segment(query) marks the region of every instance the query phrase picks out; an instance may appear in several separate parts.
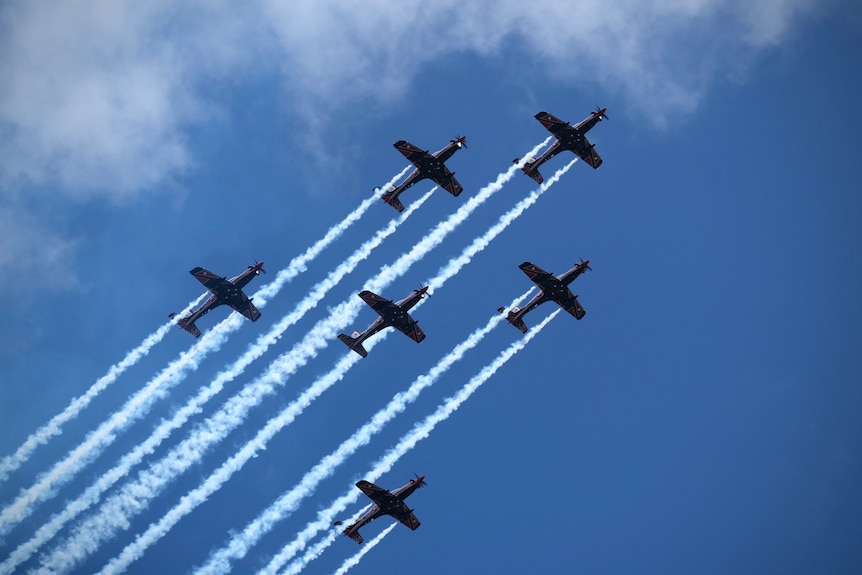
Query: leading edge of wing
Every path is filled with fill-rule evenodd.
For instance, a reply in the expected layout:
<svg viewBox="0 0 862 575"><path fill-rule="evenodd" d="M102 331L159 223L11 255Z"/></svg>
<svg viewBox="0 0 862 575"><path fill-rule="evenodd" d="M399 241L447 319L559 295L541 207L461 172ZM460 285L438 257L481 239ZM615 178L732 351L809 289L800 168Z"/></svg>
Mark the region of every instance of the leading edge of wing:
<svg viewBox="0 0 862 575"><path fill-rule="evenodd" d="M556 135L560 130L568 125L567 123L547 112L541 111L534 116L548 131Z"/></svg>
<svg viewBox="0 0 862 575"><path fill-rule="evenodd" d="M390 304L391 301L368 290L364 290L357 295L371 307L375 309L380 304Z"/></svg>
<svg viewBox="0 0 862 575"><path fill-rule="evenodd" d="M519 265L519 267L532 281L539 283L543 279L549 277L553 275L528 261L526 261Z"/></svg>
<svg viewBox="0 0 862 575"><path fill-rule="evenodd" d="M415 156L426 157L424 156L432 157L429 152L418 147L404 140L399 140L393 146L415 165L418 160Z"/></svg>

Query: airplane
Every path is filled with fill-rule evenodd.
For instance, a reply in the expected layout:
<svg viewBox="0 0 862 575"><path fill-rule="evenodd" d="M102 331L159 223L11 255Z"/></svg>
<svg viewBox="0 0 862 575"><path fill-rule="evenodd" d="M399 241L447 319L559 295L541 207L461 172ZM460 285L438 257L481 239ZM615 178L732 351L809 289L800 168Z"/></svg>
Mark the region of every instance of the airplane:
<svg viewBox="0 0 862 575"><path fill-rule="evenodd" d="M563 150L571 150L596 170L601 164L602 160L595 150L593 145L586 139L585 134L598 122L608 118L606 114L606 108L596 109L590 116L573 126L543 111L536 114L535 118L556 137L556 141L538 158L527 162L521 170L538 183L542 184L543 178L537 168ZM518 163L521 158L515 158L513 162Z"/></svg>
<svg viewBox="0 0 862 575"><path fill-rule="evenodd" d="M361 517L342 532L361 545L363 539L358 530L363 526L384 515L390 515L412 530L417 529L421 524L409 507L403 501L417 489L426 485L424 474L410 480L407 484L390 492L374 484L364 480L359 481L355 485L374 502L373 506ZM334 525L341 525L342 521L336 521Z"/></svg>
<svg viewBox="0 0 862 575"><path fill-rule="evenodd" d="M420 301L429 289L427 285L416 290L409 296L397 302L393 302L367 290L362 291L358 295L380 315L364 332L353 331L353 335L339 334L338 338L354 351L363 357L367 357L367 350L362 346L362 342L372 335L385 328L391 326L396 328L418 343L425 338L424 332L419 328L418 323L406 312Z"/></svg>
<svg viewBox="0 0 862 575"><path fill-rule="evenodd" d="M423 150L404 140L397 141L393 146L399 151L411 162L417 167L401 184L383 193L382 200L400 212L405 208L398 198L400 194L423 179L429 178L454 196L458 196L464 190L451 171L445 166L445 162L458 150L462 147L466 148L466 136L461 136L451 140L447 146L431 155L428 150ZM375 191L380 189L374 187Z"/></svg>
<svg viewBox="0 0 862 575"><path fill-rule="evenodd" d="M220 277L201 267L196 267L190 270L191 274L213 293L203 304L184 318L177 321L178 325L196 337L200 337L201 333L195 324L196 320L222 304L228 305L252 321L257 321L261 314L241 289L260 273L266 273L263 267L264 263L260 262L253 265L249 265L247 270L229 280L224 277ZM178 314L172 313L168 316L173 319Z"/></svg>
<svg viewBox="0 0 862 575"><path fill-rule="evenodd" d="M529 262L524 262L518 266L541 289L540 293L535 296L522 308L516 306L511 309L506 319L523 333L526 333L528 329L523 320L523 316L534 308L547 301L554 301L578 320L584 318L585 310L567 286L586 270L592 270L589 266L589 259L575 265L571 269L556 277ZM500 307L497 312L503 313L506 308Z"/></svg>

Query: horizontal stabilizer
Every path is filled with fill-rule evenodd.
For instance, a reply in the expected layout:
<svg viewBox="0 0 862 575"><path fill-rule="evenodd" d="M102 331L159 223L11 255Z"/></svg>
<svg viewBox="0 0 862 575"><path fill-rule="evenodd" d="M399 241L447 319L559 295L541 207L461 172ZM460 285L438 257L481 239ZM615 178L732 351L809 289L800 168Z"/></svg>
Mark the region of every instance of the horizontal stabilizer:
<svg viewBox="0 0 862 575"><path fill-rule="evenodd" d="M201 333L200 331L196 326L194 322L182 319L177 322L178 326L192 334L195 338L200 337Z"/></svg>
<svg viewBox="0 0 862 575"><path fill-rule="evenodd" d="M517 311L514 310L509 312L507 319L509 322L523 333L526 333L528 329L521 316L518 315Z"/></svg>
<svg viewBox="0 0 862 575"><path fill-rule="evenodd" d="M351 349L363 357L367 357L367 351L356 339L345 334L339 334L338 338L343 342Z"/></svg>
<svg viewBox="0 0 862 575"><path fill-rule="evenodd" d="M538 169L533 167L535 163L534 160L526 163L522 169L523 172L530 177L537 183L541 184L543 181L543 176L539 173Z"/></svg>
<svg viewBox="0 0 862 575"><path fill-rule="evenodd" d="M355 541L359 544L363 543L363 538L357 530L352 531L352 533L349 529L344 531L345 536L346 535Z"/></svg>
<svg viewBox="0 0 862 575"><path fill-rule="evenodd" d="M389 204L399 212L401 212L404 210L404 206L397 197L393 194L394 190L391 190L382 195L382 199L385 203Z"/></svg>

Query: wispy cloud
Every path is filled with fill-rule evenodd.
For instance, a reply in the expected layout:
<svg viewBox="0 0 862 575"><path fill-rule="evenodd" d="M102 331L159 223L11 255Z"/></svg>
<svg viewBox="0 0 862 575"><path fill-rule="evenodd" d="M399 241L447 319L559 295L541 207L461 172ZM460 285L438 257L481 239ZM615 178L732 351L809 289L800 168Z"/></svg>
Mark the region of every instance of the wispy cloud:
<svg viewBox="0 0 862 575"><path fill-rule="evenodd" d="M187 140L188 128L211 117L221 105L203 89L209 79L250 74L245 65L255 61L257 74L286 74L291 95L307 102L345 103L345 99L389 100L403 96L425 65L464 51L493 56L516 44L538 67L570 79L589 79L628 100L642 111L691 108L715 76L735 67L747 53L780 43L795 22L816 5L812 0L722 1L718 0L619 2L537 0L527 9L515 0L501 0L491 9L485 4L443 0L436 2L372 0L359 10L348 0L280 2L262 0L237 7L227 2L195 2L181 9L164 0L142 4L129 1L90 0L70 5L56 0L36 3L12 0L0 13L0 76L6 79L0 91L0 174L4 179L57 180L71 193L122 198L164 183L195 164ZM279 55L280 69L267 69L267 59L253 57L262 53Z"/></svg>
<svg viewBox="0 0 862 575"><path fill-rule="evenodd" d="M445 0L437 2L371 0L358 11L350 0L252 1L239 7L227 1L185 3L88 0L78 2L9 0L0 11L0 176L0 192L17 211L28 210L16 198L19 190L40 186L41 201L50 201L54 194L124 203L139 195L173 187L197 165L190 139L194 129L230 114L231 107L211 85L227 78L236 84L252 78L280 78L304 127L300 129L305 150L332 155L320 143L338 127L337 114L356 106L388 104L408 94L416 76L428 65L464 52L497 59L517 50L536 69L560 81L597 86L626 103L626 108L658 124L695 109L714 81L736 73L763 50L782 43L795 24L819 4L811 0L721 0L617 2L535 0L528 9L514 0L502 0L492 5ZM4 232L27 253L40 252L74 271L69 255L75 252L77 241L58 231L36 235L16 225ZM0 256L0 272L12 266Z"/></svg>
<svg viewBox="0 0 862 575"><path fill-rule="evenodd" d="M209 104L199 94L200 82L224 69L231 70L254 53L254 35L242 32L245 19L224 9L228 3L195 2L183 8L162 0L143 4L125 1L86 0L73 6L58 0L36 3L17 1L5 3L0 15L0 77L4 78L0 98L0 181L8 184L22 179L38 183L58 181L66 192L83 198L101 194L117 201L162 184L193 166L185 130L209 116Z"/></svg>

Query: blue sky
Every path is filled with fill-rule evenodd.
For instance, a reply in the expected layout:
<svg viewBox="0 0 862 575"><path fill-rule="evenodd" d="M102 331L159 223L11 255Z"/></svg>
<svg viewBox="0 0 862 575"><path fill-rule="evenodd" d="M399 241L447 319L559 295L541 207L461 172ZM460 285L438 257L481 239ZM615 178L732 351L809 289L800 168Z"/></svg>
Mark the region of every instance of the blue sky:
<svg viewBox="0 0 862 575"><path fill-rule="evenodd" d="M229 278L260 259L269 271L246 288L253 295L407 165L391 144L402 138L433 152L463 134L469 147L448 160L465 189L457 199L439 190L211 400L24 558L15 572L62 564L60 571L96 572L132 548L137 537L172 512L307 390L353 354L331 336L209 448L198 453L120 526L99 537L83 530L105 516L144 472L164 460L279 358L297 358L296 344L402 255L549 135L532 116L542 109L574 124L601 105L611 116L588 135L605 161L597 171L579 162L414 312L428 338L419 345L394 332L382 340L223 483L123 568L132 573L197 572L372 416L532 285L517 266L526 259L557 275L586 257L594 270L572 284L588 315L557 317L375 482L395 489L419 472L430 484L408 500L423 524L415 533L399 526L361 560L354 573L406 569L416 572L859 573L862 339L859 129L858 95L862 13L851 3L792 0L761 2L513 3L367 3L361 12L334 0L304 3L255 2L241 12L228 3L186 3L5 3L0 19L0 268L7 280L0 327L0 458L10 456L202 291L187 271L198 264ZM230 311L222 307L197 322L205 334L224 330L225 342L209 354L189 355L194 339L175 327L0 481L0 557L16 554L195 398L398 213L378 201L264 305L261 320L217 328ZM328 473L292 513L272 523L231 566L240 573L262 570L393 446L523 335L504 322L495 327L369 441ZM396 301L429 280L537 187L518 172L435 247L379 292ZM95 450L81 448L135 396L149 405ZM306 571L333 572L360 548L340 535ZM183 353L200 361L161 389L142 393ZM363 330L376 316L364 304L340 331ZM25 515L10 511L39 484L49 486ZM425 181L401 195L408 208L432 187ZM548 303L525 318L533 329L554 310ZM542 167L546 179L573 157L564 153ZM362 529L367 543L390 523L383 519ZM80 467L46 483L60 461ZM97 542L73 561L75 538ZM366 503L359 498L337 516L344 520Z"/></svg>

